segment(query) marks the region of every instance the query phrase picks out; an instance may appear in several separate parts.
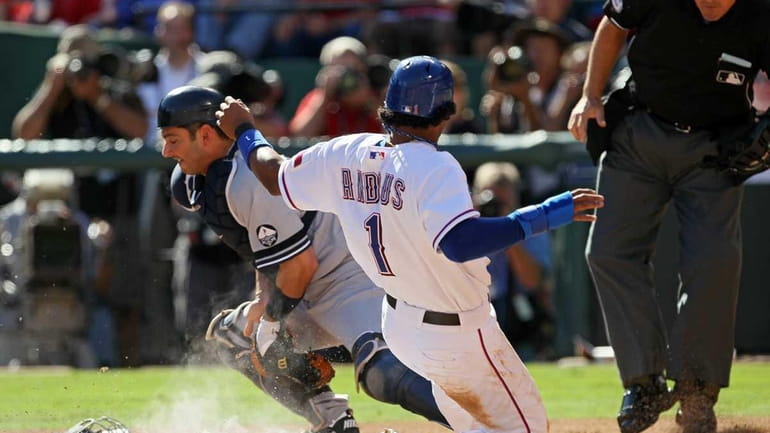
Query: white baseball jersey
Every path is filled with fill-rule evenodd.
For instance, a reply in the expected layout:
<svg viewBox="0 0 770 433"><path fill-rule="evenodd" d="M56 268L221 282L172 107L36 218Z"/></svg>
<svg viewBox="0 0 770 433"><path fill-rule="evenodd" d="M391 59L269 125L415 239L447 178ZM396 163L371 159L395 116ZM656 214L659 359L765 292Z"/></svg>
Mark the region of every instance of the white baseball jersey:
<svg viewBox="0 0 770 433"><path fill-rule="evenodd" d="M435 311L452 312L472 310L487 301L490 278L486 268L489 259L483 258L462 263L452 262L440 252L439 244L444 235L461 221L480 215L473 207L465 174L458 163L449 153L438 151L430 144L416 141L387 148L382 134L356 134L337 138L305 150L281 164L279 179L282 195L289 206L299 210L318 210L335 213L340 219L350 251L372 280L389 294L412 305Z"/></svg>
<svg viewBox="0 0 770 433"><path fill-rule="evenodd" d="M279 184L286 204L296 209L328 211L340 218L349 250L368 275L392 297L383 304L383 334L393 353L407 366L432 382L432 390L439 408L454 431L481 433L545 433L548 427L545 410L535 383L500 329L488 299L489 275L486 269L489 259L483 258L461 263L452 262L441 253L439 245L445 234L463 220L478 216L472 205L465 175L457 161L449 153L437 151L432 144L416 141L387 148L385 136L378 134L359 134L339 137L304 150L282 164L279 173Z"/></svg>

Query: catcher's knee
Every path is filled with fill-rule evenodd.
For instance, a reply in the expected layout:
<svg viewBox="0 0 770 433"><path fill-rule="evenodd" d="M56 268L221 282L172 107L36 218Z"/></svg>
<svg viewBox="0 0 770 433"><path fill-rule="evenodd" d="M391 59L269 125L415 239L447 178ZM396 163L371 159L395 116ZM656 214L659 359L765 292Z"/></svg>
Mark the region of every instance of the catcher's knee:
<svg viewBox="0 0 770 433"><path fill-rule="evenodd" d="M355 376L357 387L361 388L370 396L380 401L391 403L398 403L396 390L393 385L401 379L406 368L392 355L381 334L372 332L362 334L353 345L352 352L355 368Z"/></svg>

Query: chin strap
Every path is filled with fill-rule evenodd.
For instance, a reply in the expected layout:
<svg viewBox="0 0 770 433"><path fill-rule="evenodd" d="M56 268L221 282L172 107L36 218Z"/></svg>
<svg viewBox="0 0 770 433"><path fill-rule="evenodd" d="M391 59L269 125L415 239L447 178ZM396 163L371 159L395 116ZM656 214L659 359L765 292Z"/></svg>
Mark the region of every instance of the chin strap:
<svg viewBox="0 0 770 433"><path fill-rule="evenodd" d="M401 135L412 139L418 141L424 142L432 145L436 148L438 148L438 144L432 141L415 135L399 129L393 126L387 125L383 125L384 129L388 132L391 137L394 135Z"/></svg>

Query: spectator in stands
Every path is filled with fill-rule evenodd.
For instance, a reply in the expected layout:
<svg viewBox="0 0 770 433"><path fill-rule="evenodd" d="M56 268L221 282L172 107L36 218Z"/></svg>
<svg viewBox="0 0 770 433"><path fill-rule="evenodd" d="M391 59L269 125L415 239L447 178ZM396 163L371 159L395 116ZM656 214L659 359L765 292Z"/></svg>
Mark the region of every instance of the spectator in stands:
<svg viewBox="0 0 770 433"><path fill-rule="evenodd" d="M162 97L172 89L186 84L199 74L199 58L201 54L197 46L194 42L194 28L193 23L195 12L194 7L190 4L174 0L163 2L158 10L154 34L159 46L159 50L153 59L148 73L144 78L144 82L140 83L137 90L148 116L149 127L146 142L154 144L158 137L156 125L157 107Z"/></svg>
<svg viewBox="0 0 770 433"><path fill-rule="evenodd" d="M116 22L111 26L120 29L128 28L149 36L153 34L155 30L157 22L157 12L161 5L169 0L114 0L117 13ZM198 0L180 0L195 6Z"/></svg>
<svg viewBox="0 0 770 433"><path fill-rule="evenodd" d="M336 0L287 0L281 4L297 6L293 12L284 14L278 19L274 28L271 43L265 55L269 57L317 57L325 44L331 40L343 36L360 38L362 23L371 19L372 12L366 7L361 7L354 9L341 10L335 6L340 2Z"/></svg>
<svg viewBox="0 0 770 433"><path fill-rule="evenodd" d="M566 49L561 58L560 63L562 72L559 76L550 102L547 107L547 118L551 120L552 130L566 130L570 114L572 109L582 95L582 88L585 80L590 44L589 40L572 44Z"/></svg>
<svg viewBox="0 0 770 433"><path fill-rule="evenodd" d="M462 52L480 59L485 59L493 47L501 43L503 31L514 23L530 15L530 11L523 0L505 0L494 2L480 2L473 0L462 0L457 7L456 22L461 35Z"/></svg>
<svg viewBox="0 0 770 433"><path fill-rule="evenodd" d="M46 75L32 99L17 113L12 126L13 136L24 139L47 138L144 138L148 128L147 116L140 99L127 82L114 80L101 69L98 61L103 52L86 27L81 25L67 28L63 33L55 56L48 61ZM139 185L135 173L119 173L104 169L94 174L80 177L77 183L80 208L92 219L98 218L107 221L112 228L114 241L108 248L108 267L114 270L110 275L108 294L110 306L116 318L121 365L136 365L141 363L139 333L142 311L151 309L142 298L142 291L149 284L141 270L141 259L138 232Z"/></svg>
<svg viewBox="0 0 770 433"><path fill-rule="evenodd" d="M457 63L442 59L441 61L450 69L454 80L453 98L456 108L455 114L451 116L444 132L448 134L453 134L472 133L477 134L483 132L484 128L480 121L475 117L475 113L468 105L468 101L470 96L468 86L466 73Z"/></svg>
<svg viewBox="0 0 770 433"><path fill-rule="evenodd" d="M306 94L300 102L296 111L289 124L290 134L294 136L335 136L359 132L380 132L382 128L376 116L376 107L380 101L374 100L371 87L367 77L366 48L359 40L349 37L339 37L327 43L321 51L320 60L322 67L316 78L316 87Z"/></svg>
<svg viewBox="0 0 770 433"><path fill-rule="evenodd" d="M19 23L28 23L33 20L34 6L34 1L30 0L0 0L0 21L7 21Z"/></svg>
<svg viewBox="0 0 770 433"><path fill-rule="evenodd" d="M68 28L63 32L55 55L47 62L45 77L33 97L15 116L11 130L15 137L26 139L43 138L82 138L89 137L128 138L143 138L148 130L148 121L140 99L132 89L128 89L113 80L99 69L99 57L102 49L89 33L87 27L81 25Z"/></svg>
<svg viewBox="0 0 770 433"><path fill-rule="evenodd" d="M223 50L233 51L243 58L253 60L261 56L269 41L278 15L269 11L270 7L286 5L286 1L276 0L263 0L258 3L261 7L267 8L267 11L257 8L251 10L234 12L218 11L210 11L214 8L222 8L230 6L243 6L254 3L247 0L198 0L199 9L205 9L198 13L197 24L197 40L204 51Z"/></svg>
<svg viewBox="0 0 770 433"><path fill-rule="evenodd" d="M366 60L367 66L367 75L373 93L377 101L384 101L389 83L390 78L393 72L394 68L398 61L381 54L372 54L367 56Z"/></svg>
<svg viewBox="0 0 770 433"><path fill-rule="evenodd" d="M454 56L458 50L459 34L455 20L456 15L454 2L439 2L434 6L423 5L409 6L409 2L405 2L405 8L382 10L362 36L371 52L382 54L396 58L403 58L415 55L430 55L440 57Z"/></svg>
<svg viewBox="0 0 770 433"><path fill-rule="evenodd" d="M228 51L215 51L205 54L201 59L201 75L190 82L190 85L213 88L222 93L241 100L248 106L255 118L256 125L265 136L276 138L288 135L288 128L286 120L276 111L276 104L280 99L282 90L280 76L276 71L264 71L262 67L249 60L243 60L236 53ZM270 78L271 84L264 76Z"/></svg>
<svg viewBox="0 0 770 433"><path fill-rule="evenodd" d="M559 90L558 83L562 74L561 58L569 42L560 29L545 19L537 19L515 24L505 35L504 45L494 48L489 55L485 78L488 91L482 99L481 111L487 118L489 133L517 133L542 129L553 131L566 129L563 111L571 108L570 102L555 98Z"/></svg>
<svg viewBox="0 0 770 433"><path fill-rule="evenodd" d="M40 24L45 24L57 28L65 28L68 26L79 24L87 24L91 26L98 27L116 22L117 17L116 0L37 0L33 2L32 22Z"/></svg>
<svg viewBox="0 0 770 433"><path fill-rule="evenodd" d="M492 280L490 294L501 328L509 339L522 360L547 359L552 356L552 345L555 334L554 313L551 296L552 282L550 278L552 267L549 233L543 233L491 255L488 267ZM475 204L483 217L498 217L507 215L522 205L520 199L521 183L518 169L513 164L506 162L488 162L478 167L474 175L473 190Z"/></svg>
<svg viewBox="0 0 770 433"><path fill-rule="evenodd" d="M544 19L558 26L570 42L589 41L593 39L593 32L584 24L579 21L574 19L569 16L570 9L572 5L572 0L526 0L528 6L531 11L531 18L535 19L540 18Z"/></svg>

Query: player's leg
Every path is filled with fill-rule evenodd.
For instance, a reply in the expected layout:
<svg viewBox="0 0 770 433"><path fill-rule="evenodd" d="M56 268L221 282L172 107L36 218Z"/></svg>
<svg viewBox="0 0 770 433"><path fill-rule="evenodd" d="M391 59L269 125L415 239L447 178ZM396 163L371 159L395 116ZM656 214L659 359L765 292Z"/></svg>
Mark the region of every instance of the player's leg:
<svg viewBox="0 0 770 433"><path fill-rule="evenodd" d="M397 308L391 308L385 312L384 330L394 352L406 364L433 382L440 390L434 392L440 408L455 431L472 431L522 433L546 433L548 427L545 409L534 381L504 335L491 313L491 307L487 304L475 310L460 313L460 325L436 325L422 322L425 310L412 307L399 301Z"/></svg>
<svg viewBox="0 0 770 433"><path fill-rule="evenodd" d="M598 219L591 227L586 254L606 323L607 334L613 347L625 391L623 395L618 420L622 433L637 433L647 428L657 420L659 413L673 404L663 376L667 360L666 326L662 318L655 291L652 262L657 235L665 209L671 197L670 178L676 175L667 170L668 147L675 147L667 133L656 127L655 122L645 112L636 112L625 119L613 132L613 149L606 153L599 168L598 189L607 199L604 207L597 212Z"/></svg>
<svg viewBox="0 0 770 433"><path fill-rule="evenodd" d="M351 352L355 365L356 382L361 389L373 398L386 403L397 404L409 411L420 415L432 421L447 425L446 420L437 406L431 391L430 382L405 366L393 354L381 336L381 316L383 292L363 277L357 280L349 279L343 284L330 288L321 299L311 304L308 312L319 327L335 337Z"/></svg>
<svg viewBox="0 0 770 433"><path fill-rule="evenodd" d="M335 395L328 386L314 389L282 376L263 376L258 373L251 360L250 354L252 349L251 340L243 335L247 303L243 303L236 309L223 311L210 322L205 338L216 345L217 354L224 363L243 374L257 386L285 407L309 421L313 432L334 433L358 433L358 428L345 396Z"/></svg>

